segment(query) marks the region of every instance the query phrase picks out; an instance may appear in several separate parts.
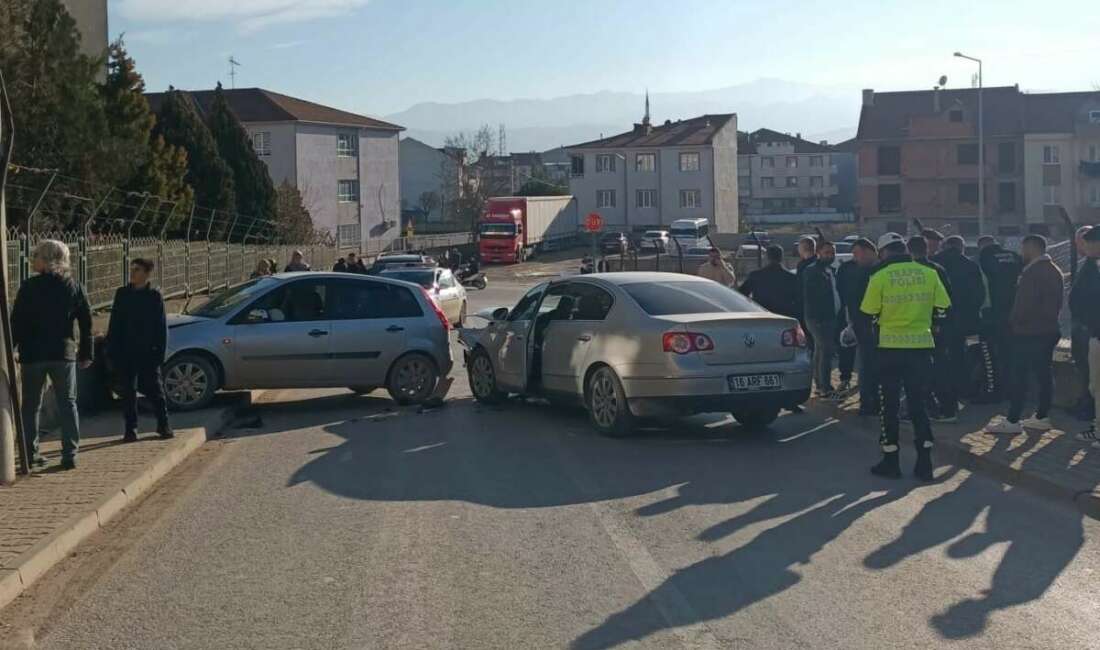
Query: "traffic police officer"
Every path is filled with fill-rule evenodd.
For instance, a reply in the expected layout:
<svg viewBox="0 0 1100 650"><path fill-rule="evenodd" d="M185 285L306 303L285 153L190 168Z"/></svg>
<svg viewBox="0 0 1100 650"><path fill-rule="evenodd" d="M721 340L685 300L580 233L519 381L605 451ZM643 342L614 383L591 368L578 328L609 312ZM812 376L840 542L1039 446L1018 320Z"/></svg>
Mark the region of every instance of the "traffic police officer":
<svg viewBox="0 0 1100 650"><path fill-rule="evenodd" d="M900 478L898 434L900 396L903 385L908 399L909 409L914 428L917 453L914 475L923 480L933 480L931 449L933 445L930 420L925 407L934 346L933 319L941 319L950 305L948 294L935 269L916 263L908 253L904 238L896 233L888 233L879 239L878 247L884 258L871 277L860 310L877 320L879 376L882 396L882 431L880 442L884 458L870 470L875 475L892 478Z"/></svg>

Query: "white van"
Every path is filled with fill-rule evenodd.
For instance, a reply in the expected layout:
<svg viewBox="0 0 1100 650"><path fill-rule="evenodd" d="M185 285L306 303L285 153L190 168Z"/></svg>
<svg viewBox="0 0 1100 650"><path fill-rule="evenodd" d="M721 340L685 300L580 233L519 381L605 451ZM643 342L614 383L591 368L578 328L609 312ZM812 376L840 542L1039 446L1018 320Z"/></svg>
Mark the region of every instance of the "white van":
<svg viewBox="0 0 1100 650"><path fill-rule="evenodd" d="M706 245L698 242L704 241L709 234L709 221L704 218L696 218L692 219L681 219L675 220L670 224L669 231L670 238L674 238L684 247L690 247Z"/></svg>

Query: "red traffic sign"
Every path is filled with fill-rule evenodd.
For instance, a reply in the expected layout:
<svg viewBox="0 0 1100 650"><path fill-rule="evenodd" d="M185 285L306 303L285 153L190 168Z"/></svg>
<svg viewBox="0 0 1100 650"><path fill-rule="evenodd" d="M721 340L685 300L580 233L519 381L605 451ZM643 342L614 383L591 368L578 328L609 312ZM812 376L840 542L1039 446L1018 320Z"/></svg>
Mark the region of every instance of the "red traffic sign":
<svg viewBox="0 0 1100 650"><path fill-rule="evenodd" d="M585 229L589 232L598 232L602 230L604 224L602 216L598 213L593 212L588 214L585 221Z"/></svg>

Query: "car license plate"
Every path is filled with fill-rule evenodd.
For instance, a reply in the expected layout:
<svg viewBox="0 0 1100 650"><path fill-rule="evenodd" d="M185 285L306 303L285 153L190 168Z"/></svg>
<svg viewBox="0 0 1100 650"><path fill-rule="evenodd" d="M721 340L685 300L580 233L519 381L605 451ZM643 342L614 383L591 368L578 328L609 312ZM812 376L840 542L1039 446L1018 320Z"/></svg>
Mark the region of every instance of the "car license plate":
<svg viewBox="0 0 1100 650"><path fill-rule="evenodd" d="M727 377L729 387L732 392L748 392L778 390L782 388L782 379L780 374L776 373L769 374L737 375L731 375Z"/></svg>

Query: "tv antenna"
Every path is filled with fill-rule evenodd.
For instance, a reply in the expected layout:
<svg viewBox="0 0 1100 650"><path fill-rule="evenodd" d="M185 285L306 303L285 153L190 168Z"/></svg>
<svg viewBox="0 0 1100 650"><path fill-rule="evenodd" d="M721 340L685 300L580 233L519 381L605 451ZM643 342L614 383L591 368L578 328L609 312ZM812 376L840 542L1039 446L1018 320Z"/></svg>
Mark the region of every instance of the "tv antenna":
<svg viewBox="0 0 1100 650"><path fill-rule="evenodd" d="M235 88L236 68L242 65L235 59L233 55L230 55L228 59L229 69L229 76L231 80L231 88Z"/></svg>

